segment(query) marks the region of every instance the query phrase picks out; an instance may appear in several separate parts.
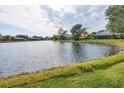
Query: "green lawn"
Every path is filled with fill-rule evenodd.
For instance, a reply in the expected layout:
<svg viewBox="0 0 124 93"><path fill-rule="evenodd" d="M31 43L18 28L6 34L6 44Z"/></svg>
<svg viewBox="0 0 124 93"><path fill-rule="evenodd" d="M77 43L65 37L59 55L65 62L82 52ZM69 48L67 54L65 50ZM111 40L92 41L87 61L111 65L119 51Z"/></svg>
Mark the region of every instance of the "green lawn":
<svg viewBox="0 0 124 93"><path fill-rule="evenodd" d="M59 88L64 87L64 88L69 87L89 87L87 88L92 87L108 87L106 88L111 87L124 87L124 63L120 63L116 65L114 65L111 67L104 70L97 70L93 72L81 73L82 72L73 75L63 77L64 76L60 77L56 77L44 80L39 82L40 81L38 81L34 83L28 84L24 87L61 87Z"/></svg>
<svg viewBox="0 0 124 93"><path fill-rule="evenodd" d="M98 87L124 87L124 54L123 52L109 57L98 59L100 60L95 60L83 63L75 64L62 67L56 67L49 69L50 70L34 73L29 73L21 75L9 77L10 78L1 78L0 81L0 87L59 87L63 88L68 87L88 87L93 87L97 88ZM80 42L99 43L104 43L115 44L121 47L124 47L124 41L122 40L88 40L86 41L67 41L70 42Z"/></svg>

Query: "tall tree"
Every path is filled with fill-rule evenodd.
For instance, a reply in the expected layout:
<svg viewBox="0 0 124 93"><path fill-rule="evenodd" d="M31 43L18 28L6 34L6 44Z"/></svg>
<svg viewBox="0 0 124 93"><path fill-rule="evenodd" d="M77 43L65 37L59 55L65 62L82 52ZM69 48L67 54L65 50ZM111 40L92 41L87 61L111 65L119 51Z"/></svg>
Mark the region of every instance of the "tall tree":
<svg viewBox="0 0 124 93"><path fill-rule="evenodd" d="M106 11L106 15L108 20L108 23L107 27L113 34L118 33L124 33L124 5L112 5L114 6L110 6Z"/></svg>
<svg viewBox="0 0 124 93"><path fill-rule="evenodd" d="M73 26L71 30L71 32L73 36L73 37L75 40L79 40L79 39L82 33L84 36L84 38L87 33L87 29L89 29L87 27L83 27L82 24L77 24Z"/></svg>
<svg viewBox="0 0 124 93"><path fill-rule="evenodd" d="M73 26L70 32L71 32L75 40L79 40L80 34L81 36L82 24L77 24Z"/></svg>
<svg viewBox="0 0 124 93"><path fill-rule="evenodd" d="M63 40L67 32L67 31L62 29L62 27L60 27L57 33L58 33L58 37L59 36L61 40Z"/></svg>
<svg viewBox="0 0 124 93"><path fill-rule="evenodd" d="M11 40L11 36L10 35L6 35L5 37L4 35L5 41L10 41Z"/></svg>
<svg viewBox="0 0 124 93"><path fill-rule="evenodd" d="M95 36L96 32L92 32L89 34L91 39L95 39Z"/></svg>

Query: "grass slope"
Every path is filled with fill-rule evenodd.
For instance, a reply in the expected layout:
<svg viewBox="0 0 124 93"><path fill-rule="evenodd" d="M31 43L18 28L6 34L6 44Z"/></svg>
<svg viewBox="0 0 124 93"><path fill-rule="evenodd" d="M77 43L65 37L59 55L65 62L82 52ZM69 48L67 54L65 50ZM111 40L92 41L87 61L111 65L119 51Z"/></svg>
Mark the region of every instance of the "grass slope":
<svg viewBox="0 0 124 93"><path fill-rule="evenodd" d="M14 76L7 78L1 78L0 81L0 87L63 87L61 88L68 87L124 87L124 65L124 52L108 57L97 60L95 60L83 63L75 64L62 67L56 67L49 69L50 70L35 73L31 73L15 76ZM99 43L104 43L115 44L121 47L124 47L124 41L122 40L88 40L86 41L67 41L70 42L80 42Z"/></svg>

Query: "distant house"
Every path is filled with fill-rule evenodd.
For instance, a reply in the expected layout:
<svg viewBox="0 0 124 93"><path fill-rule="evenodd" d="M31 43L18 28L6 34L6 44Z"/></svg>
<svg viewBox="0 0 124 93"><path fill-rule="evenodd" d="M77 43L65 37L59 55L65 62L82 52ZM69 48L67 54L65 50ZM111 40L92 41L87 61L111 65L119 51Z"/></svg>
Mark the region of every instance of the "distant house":
<svg viewBox="0 0 124 93"><path fill-rule="evenodd" d="M13 40L16 41L26 41L27 39L19 37L14 37Z"/></svg>
<svg viewBox="0 0 124 93"><path fill-rule="evenodd" d="M88 32L82 32L80 33L82 37L84 37L88 35Z"/></svg>
<svg viewBox="0 0 124 93"><path fill-rule="evenodd" d="M20 35L16 35L15 38L19 38L22 39L20 38L24 39L28 39L28 35L24 35L18 34Z"/></svg>
<svg viewBox="0 0 124 93"><path fill-rule="evenodd" d="M102 30L98 32L97 32L94 37L96 39L111 39L112 37L112 33L110 31L106 30Z"/></svg>
<svg viewBox="0 0 124 93"><path fill-rule="evenodd" d="M40 39L39 38L32 36L34 37L30 37L27 39L35 41L36 39L36 41Z"/></svg>
<svg viewBox="0 0 124 93"><path fill-rule="evenodd" d="M12 37L8 35L4 36L0 36L0 41L10 41Z"/></svg>
<svg viewBox="0 0 124 93"><path fill-rule="evenodd" d="M80 35L81 33L80 39L83 39L87 37L88 36L88 32L81 32Z"/></svg>

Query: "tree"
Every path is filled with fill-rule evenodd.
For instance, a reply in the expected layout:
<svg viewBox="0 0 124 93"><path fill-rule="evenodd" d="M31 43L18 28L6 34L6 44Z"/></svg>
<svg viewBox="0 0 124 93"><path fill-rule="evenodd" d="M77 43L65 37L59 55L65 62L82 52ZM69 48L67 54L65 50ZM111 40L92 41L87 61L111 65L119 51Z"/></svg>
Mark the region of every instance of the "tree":
<svg viewBox="0 0 124 93"><path fill-rule="evenodd" d="M57 33L58 33L59 39L62 40L63 40L67 32L67 31L62 29L62 27L60 27Z"/></svg>
<svg viewBox="0 0 124 93"><path fill-rule="evenodd" d="M95 39L95 36L96 32L91 32L89 35L89 36L91 39Z"/></svg>
<svg viewBox="0 0 124 93"><path fill-rule="evenodd" d="M10 35L6 35L5 37L4 35L5 41L10 41L11 40L11 36Z"/></svg>
<svg viewBox="0 0 124 93"><path fill-rule="evenodd" d="M52 39L54 40L58 40L59 39L58 35L53 35Z"/></svg>
<svg viewBox="0 0 124 93"><path fill-rule="evenodd" d="M106 10L106 14L108 21L107 27L113 34L114 35L116 33L124 33L124 5L118 5L114 6L115 5L111 6Z"/></svg>
<svg viewBox="0 0 124 93"><path fill-rule="evenodd" d="M71 32L75 40L79 40L80 34L82 29L80 28L82 28L82 24L77 24L73 26L70 32Z"/></svg>
<svg viewBox="0 0 124 93"><path fill-rule="evenodd" d="M80 37L83 32L84 36L84 38L88 28L82 26L82 24L77 24L73 26L71 30L71 32L75 40L79 40Z"/></svg>

